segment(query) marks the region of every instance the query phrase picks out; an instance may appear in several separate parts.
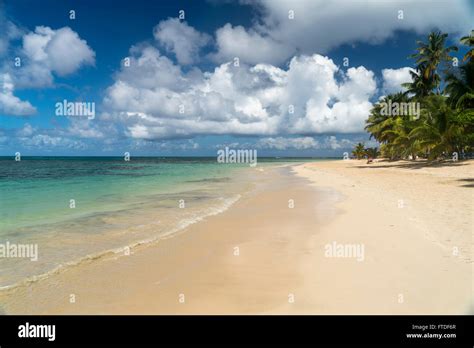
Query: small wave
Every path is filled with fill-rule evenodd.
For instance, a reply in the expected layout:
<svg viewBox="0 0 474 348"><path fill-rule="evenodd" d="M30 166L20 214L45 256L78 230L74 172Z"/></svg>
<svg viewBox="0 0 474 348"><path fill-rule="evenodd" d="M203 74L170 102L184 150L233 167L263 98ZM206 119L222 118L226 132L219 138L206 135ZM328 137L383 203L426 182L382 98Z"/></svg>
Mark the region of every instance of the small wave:
<svg viewBox="0 0 474 348"><path fill-rule="evenodd" d="M117 257L126 256L126 252L130 252L138 247L145 246L150 246L159 243L160 240L167 239L173 237L176 233L181 231L193 224L201 221L208 217L220 214L228 209L240 199L242 195L238 194L233 197L227 198L220 198L223 202L221 206L209 208L208 210L201 215L186 219L181 220L178 225L167 232L151 238L134 242L124 246L112 249L102 251L92 254L87 255L76 260L61 264L49 271L39 275L32 276L10 285L0 286L0 291L4 292L8 291L12 291L18 288L27 286L31 284L48 278L70 268L102 259L113 256Z"/></svg>
<svg viewBox="0 0 474 348"><path fill-rule="evenodd" d="M194 183L211 183L226 182L230 181L230 178L226 177L221 177L223 178L208 178L196 180L189 180L185 182Z"/></svg>

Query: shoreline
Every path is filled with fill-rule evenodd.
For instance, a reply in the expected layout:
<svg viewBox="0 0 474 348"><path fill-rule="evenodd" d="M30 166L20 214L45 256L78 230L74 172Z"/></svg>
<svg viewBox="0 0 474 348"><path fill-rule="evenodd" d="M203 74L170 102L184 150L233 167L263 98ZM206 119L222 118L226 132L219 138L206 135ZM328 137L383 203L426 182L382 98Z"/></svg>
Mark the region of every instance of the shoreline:
<svg viewBox="0 0 474 348"><path fill-rule="evenodd" d="M71 268L76 267L91 262L104 260L108 258L114 258L127 256L130 252L137 251L141 248L151 247L156 244L165 239L170 238L184 231L189 226L213 216L224 212L240 199L240 195L228 199L222 206L217 208L191 220L184 220L176 227L162 234L144 239L133 241L126 245L98 251L61 264L45 272L31 276L12 284L4 285L0 285L0 292L4 292L13 291L17 288L24 287L65 271ZM36 262L38 257L36 253ZM10 243L7 240L6 244Z"/></svg>
<svg viewBox="0 0 474 348"><path fill-rule="evenodd" d="M472 311L472 244L466 236L469 232L472 201L471 187L463 187L460 194L449 180L463 179L466 174L472 173L473 162L466 163L470 170L465 173L455 168L459 178L446 168L424 169L417 174L416 184L421 186L424 179L432 190L419 198L416 190L399 188L407 180L415 180L409 169L383 166L403 163L364 165L362 161L310 161L304 164L290 164L290 168L257 168L254 174L260 185L258 189L244 196L228 210L187 227L180 233L150 246L131 251L131 255L88 263L72 268L19 290L1 299L0 304L6 313L77 314L465 314ZM446 211L442 217L428 219L433 207L420 204L440 191L457 203L470 196L461 208L465 216L455 223L447 220L455 210ZM365 245L365 258L360 262L353 258L327 258L324 253L324 246L333 242ZM400 194L411 211L396 207ZM449 255L454 243L458 246L460 257ZM367 172L365 168L382 171L382 174ZM456 233L449 233L448 227L461 230ZM289 209L289 200L293 200L294 207ZM435 207L435 214L445 209ZM370 212L369 219L363 212Z"/></svg>

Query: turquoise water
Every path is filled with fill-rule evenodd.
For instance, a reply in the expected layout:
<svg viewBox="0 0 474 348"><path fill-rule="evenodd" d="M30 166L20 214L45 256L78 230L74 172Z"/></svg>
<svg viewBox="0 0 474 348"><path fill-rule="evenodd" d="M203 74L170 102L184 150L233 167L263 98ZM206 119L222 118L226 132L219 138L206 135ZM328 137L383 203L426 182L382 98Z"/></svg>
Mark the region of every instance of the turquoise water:
<svg viewBox="0 0 474 348"><path fill-rule="evenodd" d="M216 214L230 207L244 192L252 187L252 174L256 170L244 164L221 164L216 162L216 158L145 158L133 157L129 162L120 157L24 157L18 163L11 157L0 157L0 243L34 244L38 246L38 261L22 258L10 258L0 257L0 288L42 275L67 265L111 251L122 252L124 247L157 240L156 239L181 230L188 225L210 215ZM258 168L302 159L259 159ZM76 206L70 205L73 199Z"/></svg>
<svg viewBox="0 0 474 348"><path fill-rule="evenodd" d="M224 178L232 167L215 164L212 160L137 158L127 162L120 158L47 157L43 158L24 158L19 163L7 158L0 159L0 230L2 235L9 234L19 227L62 221L94 213L109 211L127 207L153 192L166 193L181 191L182 185L189 184L200 179ZM70 208L70 199L75 200L75 208Z"/></svg>

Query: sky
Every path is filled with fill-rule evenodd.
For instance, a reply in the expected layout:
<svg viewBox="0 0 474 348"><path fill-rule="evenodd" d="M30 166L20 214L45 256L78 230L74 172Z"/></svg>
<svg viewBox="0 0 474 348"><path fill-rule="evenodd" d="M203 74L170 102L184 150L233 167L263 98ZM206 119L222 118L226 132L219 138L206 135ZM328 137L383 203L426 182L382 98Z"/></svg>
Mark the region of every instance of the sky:
<svg viewBox="0 0 474 348"><path fill-rule="evenodd" d="M473 30L474 2L467 0L418 0L414 1L270 0L163 0L159 1L89 0L0 0L0 155L7 156L19 152L23 155L119 156L126 152L139 156L213 156L223 147L256 149L260 156L341 157L359 141L371 146L378 146L364 130L364 123L374 102L385 95L403 90L399 84L409 81L409 73L415 62L407 57L415 51L417 40L423 40L431 30L440 30L449 34L449 43L458 45L458 39ZM65 103L90 106L90 110L58 110ZM454 54L461 59L465 48Z"/></svg>

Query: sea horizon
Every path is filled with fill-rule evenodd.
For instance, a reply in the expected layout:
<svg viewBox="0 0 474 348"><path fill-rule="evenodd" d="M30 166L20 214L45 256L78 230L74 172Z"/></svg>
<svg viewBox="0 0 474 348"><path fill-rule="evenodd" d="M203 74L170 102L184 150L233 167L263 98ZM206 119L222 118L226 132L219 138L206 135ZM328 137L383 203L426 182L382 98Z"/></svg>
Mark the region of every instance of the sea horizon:
<svg viewBox="0 0 474 348"><path fill-rule="evenodd" d="M108 156L100 155L76 155L78 156L70 155L21 155L21 159L32 158L87 158L91 157L104 158L124 158L124 155L112 155ZM171 159L180 158L184 159L189 158L194 158L211 159L215 160L217 156L215 155L202 156L198 155L180 155L176 156L156 155L134 155L130 158L171 158ZM258 156L258 160L265 159L341 159L341 157L331 156ZM0 155L0 158L15 158L15 155Z"/></svg>

